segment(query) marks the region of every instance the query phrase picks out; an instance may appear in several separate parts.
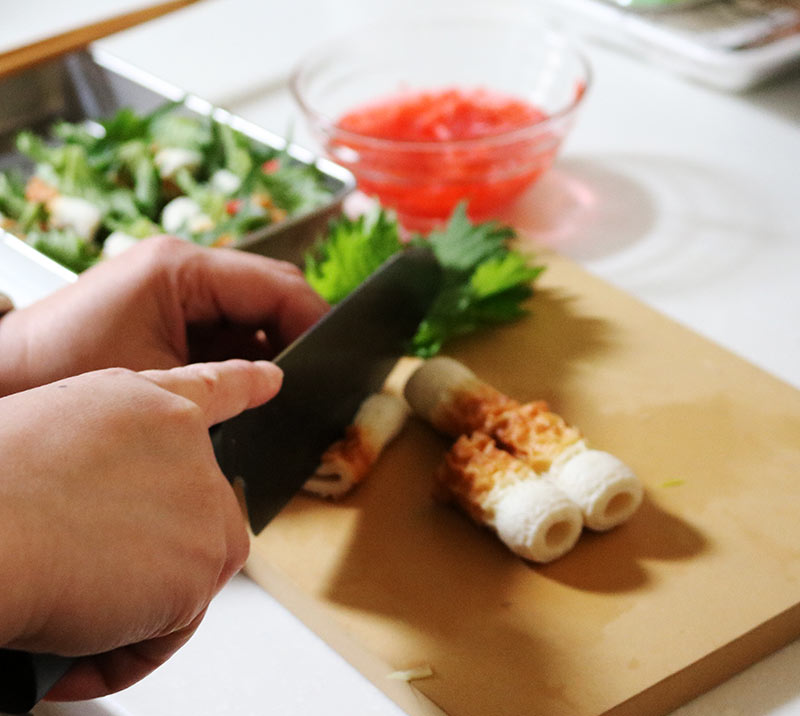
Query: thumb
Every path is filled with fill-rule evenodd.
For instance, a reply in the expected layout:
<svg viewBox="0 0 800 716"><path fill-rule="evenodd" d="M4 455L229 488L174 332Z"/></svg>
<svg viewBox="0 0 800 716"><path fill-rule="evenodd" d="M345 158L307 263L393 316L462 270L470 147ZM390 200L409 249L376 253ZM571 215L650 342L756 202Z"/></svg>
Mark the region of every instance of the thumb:
<svg viewBox="0 0 800 716"><path fill-rule="evenodd" d="M183 397L198 405L205 415L210 426L235 416L245 410L265 403L276 395L281 386L283 374L279 367L268 361L248 361L235 359L216 363L197 363L166 370L146 370L139 374L166 390Z"/></svg>

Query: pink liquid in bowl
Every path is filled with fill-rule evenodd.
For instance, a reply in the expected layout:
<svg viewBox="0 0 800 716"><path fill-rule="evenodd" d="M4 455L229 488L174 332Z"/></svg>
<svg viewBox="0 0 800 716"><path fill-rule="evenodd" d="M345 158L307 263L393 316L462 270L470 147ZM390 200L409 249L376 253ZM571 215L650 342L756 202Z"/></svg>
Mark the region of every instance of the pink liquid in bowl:
<svg viewBox="0 0 800 716"><path fill-rule="evenodd" d="M350 168L364 193L375 197L385 206L395 209L404 225L412 229L426 229L449 217L458 202L466 201L468 214L474 220L482 220L492 216L513 201L551 165L566 128L548 123L549 116L539 108L519 98L487 89L446 88L439 90L411 91L394 94L353 109L339 119L336 126L341 131L333 135L330 148L336 159Z"/></svg>

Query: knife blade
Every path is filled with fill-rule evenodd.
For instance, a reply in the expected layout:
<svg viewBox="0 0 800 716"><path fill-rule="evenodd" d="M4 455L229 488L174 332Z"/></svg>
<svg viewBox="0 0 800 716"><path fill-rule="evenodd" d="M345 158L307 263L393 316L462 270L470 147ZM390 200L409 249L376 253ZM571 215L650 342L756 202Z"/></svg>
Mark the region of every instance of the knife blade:
<svg viewBox="0 0 800 716"><path fill-rule="evenodd" d="M395 363L406 351L407 345L437 294L441 270L431 251L426 248L412 248L393 256L319 321L276 357L275 361L284 371L283 386L271 401L216 426L212 438L218 463L230 482L242 480L249 523L254 534L258 534L300 489L318 465L322 453L343 434L364 398L379 390Z"/></svg>

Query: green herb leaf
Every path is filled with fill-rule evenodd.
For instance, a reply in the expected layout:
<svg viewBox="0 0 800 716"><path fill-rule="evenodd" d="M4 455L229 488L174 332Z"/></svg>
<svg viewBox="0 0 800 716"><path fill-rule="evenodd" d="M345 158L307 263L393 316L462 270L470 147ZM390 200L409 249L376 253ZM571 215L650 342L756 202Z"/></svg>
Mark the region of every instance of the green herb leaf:
<svg viewBox="0 0 800 716"><path fill-rule="evenodd" d="M344 216L332 221L327 238L306 256L305 275L312 287L331 304L337 303L357 287L389 257L402 249L397 222L382 209L371 215L363 215L353 220Z"/></svg>
<svg viewBox="0 0 800 716"><path fill-rule="evenodd" d="M42 231L34 230L27 235L26 241L36 249L75 272L80 272L88 268L98 260L98 249L93 243L87 241L71 230L56 230Z"/></svg>
<svg viewBox="0 0 800 716"><path fill-rule="evenodd" d="M438 353L442 346L454 337L470 333L490 325L508 322L521 317L528 312L520 304L532 295L532 289L527 281L502 289L478 296L470 284L458 283L446 283L411 342L411 352L420 357L430 357Z"/></svg>
<svg viewBox="0 0 800 716"><path fill-rule="evenodd" d="M465 204L461 203L455 210L444 230L440 232L433 232L427 237L433 250L443 267L450 271L463 272L470 272L479 264L489 258L503 252L506 243L515 236L513 229L491 222L472 224L467 217Z"/></svg>
<svg viewBox="0 0 800 716"><path fill-rule="evenodd" d="M235 174L241 179L245 179L249 174L253 167L253 161L250 154L248 143L244 137L227 125L218 124L217 129L223 150L224 162L224 167Z"/></svg>
<svg viewBox="0 0 800 716"><path fill-rule="evenodd" d="M24 211L26 204L24 183L19 175L11 172L0 172L0 213L4 214L14 219L18 219Z"/></svg>
<svg viewBox="0 0 800 716"><path fill-rule="evenodd" d="M409 352L421 357L430 357L438 353L451 338L478 330L486 326L514 320L526 314L523 304L532 294L532 284L544 267L532 265L529 257L507 246L515 234L512 228L492 222L473 224L468 220L464 206L459 206L444 229L426 237L415 236L407 243L412 245L429 244L442 268L442 282L437 297L411 342ZM353 220L343 217L331 223L328 236L306 260L306 277L318 293L331 303L338 302L358 286L390 256L403 249L396 220L381 209L375 214Z"/></svg>
<svg viewBox="0 0 800 716"><path fill-rule="evenodd" d="M27 202L22 212L17 218L18 225L23 234L32 229L46 219L47 213L44 203L38 202Z"/></svg>
<svg viewBox="0 0 800 716"><path fill-rule="evenodd" d="M543 267L530 265L527 258L521 253L513 251L506 251L505 253L488 258L476 266L470 278L470 287L476 299L482 299L496 295L520 285L526 285L533 281L543 271Z"/></svg>
<svg viewBox="0 0 800 716"><path fill-rule="evenodd" d="M90 165L86 148L79 144L65 144L58 146L51 146L39 137L29 132L21 132L17 137L16 144L19 151L32 159L37 165L36 173L46 181L57 187L62 193L72 196L81 196L88 199L92 198L89 194L96 193L105 185L105 181Z"/></svg>
<svg viewBox="0 0 800 716"><path fill-rule="evenodd" d="M212 120L202 118L185 116L175 112L163 112L151 118L146 117L142 120L146 122L149 130L145 135L159 148L182 148L202 152L212 141Z"/></svg>
<svg viewBox="0 0 800 716"><path fill-rule="evenodd" d="M132 219L126 218L117 218L112 216L108 216L105 221L111 231L120 231L139 239L151 237L163 232L158 224L154 223L146 217L142 216L138 216Z"/></svg>
<svg viewBox="0 0 800 716"><path fill-rule="evenodd" d="M489 325L512 321L527 313L521 304L532 295L532 284L544 267L531 265L528 257L508 247L508 242L516 236L512 228L492 222L472 224L467 217L464 205L459 205L442 233L434 232L429 237L430 244L443 269L443 284L438 296L411 342L411 353L426 358L435 355L451 338L473 332Z"/></svg>
<svg viewBox="0 0 800 716"><path fill-rule="evenodd" d="M144 213L149 216L155 216L159 206L160 178L148 145L144 140L138 139L127 141L118 148L117 155L120 169L124 169L133 184L133 193L137 204Z"/></svg>
<svg viewBox="0 0 800 716"><path fill-rule="evenodd" d="M91 131L87 125L62 121L55 124L51 131L54 137L61 140L66 143L81 145L89 151L94 148L98 140L98 136Z"/></svg>
<svg viewBox="0 0 800 716"><path fill-rule="evenodd" d="M258 166L253 175L255 184L267 191L277 205L293 213L298 213L314 209L330 199L330 192L325 186L321 173L314 167L295 163L285 159L280 161L281 170L271 173L264 173Z"/></svg>

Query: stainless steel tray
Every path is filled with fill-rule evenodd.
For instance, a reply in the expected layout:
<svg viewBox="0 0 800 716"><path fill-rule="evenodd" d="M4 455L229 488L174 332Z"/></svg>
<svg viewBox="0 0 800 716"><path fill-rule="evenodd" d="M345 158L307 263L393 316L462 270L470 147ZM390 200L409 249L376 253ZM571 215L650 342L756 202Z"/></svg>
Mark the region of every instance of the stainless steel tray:
<svg viewBox="0 0 800 716"><path fill-rule="evenodd" d="M29 161L14 150L14 138L22 128L44 133L57 119L74 122L109 117L125 106L141 112L148 112L168 101L182 101L181 111L191 115L210 116L264 145L287 153L293 161L316 166L332 196L330 202L309 212L291 217L246 235L233 245L238 248L301 264L305 252L325 229L330 218L340 212L343 200L355 187L355 180L347 170L273 133L217 107L100 50L85 50L66 55L5 79L0 85L0 170L15 166L27 170ZM17 246L19 242L9 241L8 245Z"/></svg>

